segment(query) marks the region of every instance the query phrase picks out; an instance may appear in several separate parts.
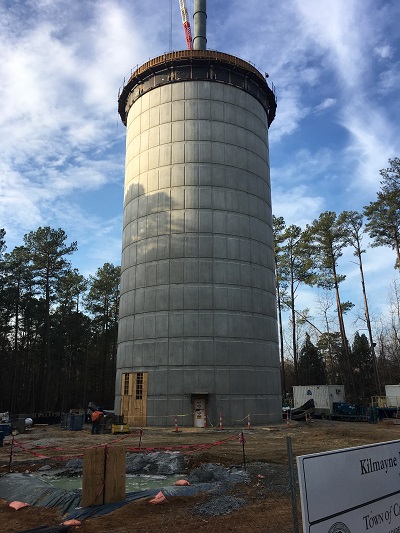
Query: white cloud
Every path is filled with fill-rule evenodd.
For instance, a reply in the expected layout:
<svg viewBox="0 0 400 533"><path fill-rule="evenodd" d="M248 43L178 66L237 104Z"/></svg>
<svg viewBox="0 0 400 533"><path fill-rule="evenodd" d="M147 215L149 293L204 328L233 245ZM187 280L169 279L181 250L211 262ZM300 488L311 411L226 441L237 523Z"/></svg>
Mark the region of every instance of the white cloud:
<svg viewBox="0 0 400 533"><path fill-rule="evenodd" d="M305 2L301 0L295 0L294 4L298 10L303 23L303 30L306 34L328 57L341 79L347 86L353 87L359 84L361 75L365 72L366 59L364 55L366 45L365 32L370 28L370 19L366 17L365 1L356 0L350 3L345 0L337 0L327 5L317 0L309 0ZM364 10L360 5L364 3Z"/></svg>
<svg viewBox="0 0 400 533"><path fill-rule="evenodd" d="M309 150L304 148L295 152L279 167L273 166L271 170L272 182L273 186L282 186L289 188L292 186L302 184L314 185L316 178L329 174L331 165L333 164L333 155L328 149L321 149L315 152Z"/></svg>
<svg viewBox="0 0 400 533"><path fill-rule="evenodd" d="M338 0L330 5L328 10L323 3L313 0L305 1L296 0L295 4L304 22L303 32L326 56L324 60L325 67L331 68L338 82L335 101L337 120L349 133L349 141L343 155L347 170L347 187L349 191L358 190L361 198L371 198L379 186L379 170L394 153L398 135L396 123L386 110L387 101L381 103L375 96L376 90L388 91L395 86L398 76L395 71L386 71L378 80L371 75L374 67L373 58L379 52L381 57L388 57L391 50L389 46L374 46L381 38L384 31L383 24L377 14L370 14L375 7L373 3L357 0L350 3L344 0ZM316 110L333 105L333 99L327 98ZM377 19L383 26L377 25Z"/></svg>
<svg viewBox="0 0 400 533"><path fill-rule="evenodd" d="M384 113L384 111L376 110L370 106L364 101L361 109L354 109L355 112L351 113L350 105L347 118L343 120L343 125L349 132L351 136L351 142L348 146L347 151L347 156L351 159L357 161L357 166L354 172L354 179L349 181L348 186L349 191L357 189L359 196L364 202L375 197L375 193L378 191L380 178L379 170L387 166L387 159L394 156L397 136L393 127ZM357 104L353 105L356 108Z"/></svg>
<svg viewBox="0 0 400 533"><path fill-rule="evenodd" d="M119 258L122 218L105 209L111 187L120 188L123 177L125 132L117 113L117 91L134 66L168 50L170 39L175 50L185 47L178 3L172 3L173 20L170 26L168 3L154 1L108 0L62 3L58 0L27 0L0 4L0 95L2 103L0 118L1 157L0 164L0 217L6 225L8 241L20 244L23 234L39 225L63 226L72 240L77 240L83 268L92 271L109 257ZM399 111L396 93L399 82L397 21L400 9L395 2L376 3L372 0L336 0L328 5L320 0L291 0L279 3L248 0L244 8L241 0L208 3L208 46L251 61L275 83L278 99L277 115L269 133L273 166L271 170L274 214L285 216L286 221L303 227L328 207L335 210L358 209L372 199L379 185L379 169L387 166L387 158L397 155ZM386 267L381 262L382 254L372 250L365 268L374 277Z"/></svg>
<svg viewBox="0 0 400 533"><path fill-rule="evenodd" d="M81 196L85 191L98 189L108 183L123 179L123 149L125 132L122 126L117 130L117 90L132 54L129 44L137 45L138 49L145 46L138 32L130 26L130 19L121 8L108 2L99 2L91 13L80 12L79 3L73 3L60 11L60 2L27 3L24 11L15 3L10 10L0 9L0 92L2 100L2 112L0 116L0 133L2 140L2 153L0 183L1 198L0 214L7 231L9 246L20 242L24 233L39 225L59 226L61 217L66 226L74 227L67 222L77 216L72 195ZM115 162L114 147L118 142L122 148ZM94 215L80 213L89 221ZM93 228L98 227L98 221L93 217Z"/></svg>
<svg viewBox="0 0 400 533"><path fill-rule="evenodd" d="M384 97L395 90L397 95L397 93L400 83L400 63L395 63L388 69L380 73L378 81L378 90Z"/></svg>
<svg viewBox="0 0 400 533"><path fill-rule="evenodd" d="M314 111L318 113L322 112L330 108L336 104L337 100L333 98L327 98L315 107Z"/></svg>
<svg viewBox="0 0 400 533"><path fill-rule="evenodd" d="M381 46L376 46L373 50L374 52L379 58L384 59L391 58L393 55L393 50L391 46L389 45L383 45Z"/></svg>
<svg viewBox="0 0 400 533"><path fill-rule="evenodd" d="M269 132L270 143L279 142L282 138L295 132L297 129L301 120L305 118L309 112L309 108L302 105L300 91L293 88L289 89L284 89L279 93L280 95L278 105L277 115Z"/></svg>
<svg viewBox="0 0 400 533"><path fill-rule="evenodd" d="M318 217L319 213L323 210L324 204L324 198L317 195L313 196L306 186L299 186L288 189L283 188L278 185L273 188L273 212L275 216L282 216L285 220L286 225L294 224L304 229L307 224L311 223L313 219Z"/></svg>

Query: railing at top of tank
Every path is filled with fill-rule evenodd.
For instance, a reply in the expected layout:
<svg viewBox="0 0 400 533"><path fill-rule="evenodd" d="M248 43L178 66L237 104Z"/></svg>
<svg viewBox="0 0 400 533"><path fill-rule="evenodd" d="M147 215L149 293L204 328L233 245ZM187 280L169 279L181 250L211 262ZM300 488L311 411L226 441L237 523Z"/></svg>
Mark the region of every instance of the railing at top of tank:
<svg viewBox="0 0 400 533"><path fill-rule="evenodd" d="M211 71L207 73L205 79L212 79L217 81L216 72L221 68L221 72L225 69L232 73L236 71L243 79L243 83L237 85L237 81L232 79L229 73L229 80L223 74L220 81L238 86L256 97L264 107L268 118L268 128L275 117L277 102L275 87L271 89L266 79L269 75L264 76L254 67L245 61L235 56L215 51L205 50L185 50L181 51L168 53L150 60L135 70L118 94L118 111L122 121L126 126L127 120L127 114L134 101L145 93L155 87L154 82L158 73L167 69L171 71L167 78L162 78L161 83L167 83L179 80L180 77L176 78L173 73L173 69L190 69L190 74L187 79L200 79L197 71L194 78L192 76L192 68L199 64L207 64ZM153 83L148 82L152 79Z"/></svg>
<svg viewBox="0 0 400 533"><path fill-rule="evenodd" d="M275 99L276 103L278 99L277 98L275 86L273 82L271 80L271 85L270 89L271 89L274 95ZM269 86L268 82L267 83Z"/></svg>
<svg viewBox="0 0 400 533"><path fill-rule="evenodd" d="M139 75L143 72L166 61L184 59L197 58L222 60L236 66L249 70L254 74L265 82L267 82L265 78L253 63L244 60L236 56L213 50L182 50L178 51L169 52L151 59L140 66L136 65L131 71L128 81L125 77L123 83L118 92L118 97L119 97L124 88L129 82L131 78ZM275 87L271 81L273 94L276 96Z"/></svg>

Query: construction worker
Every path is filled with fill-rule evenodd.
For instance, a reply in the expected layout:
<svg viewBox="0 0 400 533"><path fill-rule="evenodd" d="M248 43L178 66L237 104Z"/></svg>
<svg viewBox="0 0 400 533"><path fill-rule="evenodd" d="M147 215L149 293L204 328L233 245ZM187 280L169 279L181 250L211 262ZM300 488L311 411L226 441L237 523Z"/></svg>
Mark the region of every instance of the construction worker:
<svg viewBox="0 0 400 533"><path fill-rule="evenodd" d="M103 409L99 408L98 408L91 414L92 428L91 433L94 434L99 434L100 423L104 417L104 413Z"/></svg>

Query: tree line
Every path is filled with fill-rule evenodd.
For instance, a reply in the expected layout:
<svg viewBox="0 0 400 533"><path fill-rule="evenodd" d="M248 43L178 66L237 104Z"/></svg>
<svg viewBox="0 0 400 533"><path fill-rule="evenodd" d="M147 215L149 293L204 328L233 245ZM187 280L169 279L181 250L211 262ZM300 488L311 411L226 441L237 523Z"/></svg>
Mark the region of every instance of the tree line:
<svg viewBox="0 0 400 533"><path fill-rule="evenodd" d="M389 316L374 324L370 314L363 265L363 255L367 252L363 246L363 236L369 235L372 247L386 246L394 250L394 269L400 269L400 158L389 159L389 167L380 171L381 178L380 187L375 201L364 207L362 212L344 211L340 214L330 211L325 212L303 229L295 225L286 225L284 218L273 216L274 248L282 378L282 389L289 392L291 385L344 384L348 399L354 402L367 403L372 395L383 395L385 384L400 382L400 340L399 335L400 313L400 285L395 279L389 306ZM340 273L340 260L345 249L351 247L359 271L360 287L363 298L363 313L359 318L367 334L356 332L351 346L346 332L344 316L353 306L351 302L343 301L340 294L340 287L346 276ZM317 327L307 309L301 310L296 307L296 299L301 286L318 287L320 296L318 302L319 322L324 322L325 328ZM285 335L282 316L285 311L290 315L290 342ZM332 309L336 316L332 317Z"/></svg>
<svg viewBox="0 0 400 533"><path fill-rule="evenodd" d="M23 245L7 251L5 230L0 228L0 340L1 364L0 411L9 411L13 413L31 413L67 411L73 407L86 407L89 400L113 408L114 398L120 267L107 263L97 269L96 273L86 278L73 268L69 258L77 249L77 242L68 243L68 238L64 230L46 226L30 232L23 237Z"/></svg>
<svg viewBox="0 0 400 533"><path fill-rule="evenodd" d="M273 217L274 245L282 385L283 392L290 392L292 385L344 384L348 400L365 404L372 395L382 394L384 384L400 382L400 282L394 281L388 316L373 320L370 315L363 266L363 235L369 234L372 246L386 246L394 250L395 269L400 269L400 158L389 159L389 167L381 171L381 186L375 201L364 207L363 212L348 211L338 214L328 211L303 229L295 225L286 225L283 217ZM67 411L72 407L86 407L89 400L112 408L114 401L120 268L107 262L87 279L73 267L69 258L77 249L77 242L70 242L62 229L40 227L23 236L23 245L7 251L5 229L0 229L0 342L1 364L0 410L14 413L52 411ZM340 271L340 259L346 247L351 247L359 270L364 306L362 322L367 334L356 332L351 346L346 333L344 316L354 305L341 299L340 287L345 277ZM307 309L298 309L296 299L301 286L317 287L320 295L318 301L319 327ZM284 327L283 314L289 312L289 331Z"/></svg>

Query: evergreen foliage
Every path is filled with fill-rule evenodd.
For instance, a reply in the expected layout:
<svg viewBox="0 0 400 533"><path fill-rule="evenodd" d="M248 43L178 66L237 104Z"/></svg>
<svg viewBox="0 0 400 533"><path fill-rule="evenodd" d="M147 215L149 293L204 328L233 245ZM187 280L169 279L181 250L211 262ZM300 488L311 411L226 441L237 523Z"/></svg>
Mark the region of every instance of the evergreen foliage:
<svg viewBox="0 0 400 533"><path fill-rule="evenodd" d="M13 413L67 412L72 408L85 408L90 401L114 408L114 392L120 269L107 263L87 280L71 264L67 258L76 251L78 245L74 242L67 244L67 234L61 229L40 227L24 236L24 245L16 247L10 252L5 252L5 231L0 229L0 343L2 375L7 377L0 388L0 411L9 411Z"/></svg>
<svg viewBox="0 0 400 533"><path fill-rule="evenodd" d="M275 245L275 264L277 276L278 314L282 339L286 336L282 322L282 311L289 311L290 342L281 340L281 347L285 348L286 356L281 348L281 367L285 369L286 383L300 384L304 376L300 374L297 345L301 342L300 330L305 328L317 337L317 347L324 357L327 383L333 384L344 383L348 401L369 403L369 395L384 395L384 384L400 382L400 329L400 293L398 280L394 278L389 311L379 322L371 318L368 303L366 282L363 269L363 255L367 252L362 242L364 233L372 238L371 247L386 246L394 249L397 257L395 267L400 268L400 158L389 159L389 167L380 171L381 179L377 200L364 208L363 213L345 211L339 215L330 211L323 213L302 231L296 226L286 227L283 217L273 217ZM357 323L362 322L369 336L355 334L352 349L346 335L344 315L354 307L353 302L341 301L339 287L347 279L339 272L344 250L351 246L359 268L364 307L364 313L357 316ZM332 291L336 302L337 321L328 315L329 307L321 308L321 316L314 318L309 316L305 317L295 304L295 289L302 283L324 290L326 294ZM314 323L325 323L325 330L321 331ZM299 271L293 261L294 257L299 260ZM295 250L298 242L301 250ZM364 215L367 222L364 226Z"/></svg>
<svg viewBox="0 0 400 533"><path fill-rule="evenodd" d="M368 403L370 395L381 393L384 385L400 381L400 295L399 282L394 280L389 310L379 329L373 330L368 308L361 256L367 252L362 245L363 232L367 232L373 240L372 246L388 246L396 251L396 267L400 268L400 158L389 159L389 167L380 171L382 179L376 201L366 206L363 214L350 210L338 215L333 212L325 212L303 231L296 225L287 226L283 217L273 217L274 247L282 375L282 389L288 392L293 384L333 384L344 383L348 400ZM114 403L119 297L120 267L106 263L87 279L73 268L68 258L77 250L77 242L67 243L68 237L61 228L40 227L24 236L23 245L7 251L5 229L0 229L0 347L2 376L6 376L0 388L0 411L33 413L43 411L67 411L72 408L83 407L90 401L112 408ZM368 336L355 334L351 350L346 335L343 316L354 304L340 300L339 287L346 278L337 271L345 247L352 246L360 271ZM296 308L297 290L306 283L335 293L337 322L331 327L325 314L325 331L318 330L308 312ZM282 316L283 310L290 311L291 341L285 343ZM301 328L308 329L298 357L299 332ZM316 345L312 344L309 330L318 337ZM363 229L363 215L368 222ZM291 356L285 357L284 348Z"/></svg>
<svg viewBox="0 0 400 533"><path fill-rule="evenodd" d="M369 402L372 395L374 395L375 387L375 382L371 378L374 372L371 348L367 338L365 334L360 335L357 331L354 336L352 347L352 364L355 373L355 377L357 381L359 394L358 398L358 402L364 405Z"/></svg>
<svg viewBox="0 0 400 533"><path fill-rule="evenodd" d="M298 363L299 383L301 385L317 385L326 384L326 370L323 358L318 348L311 342L310 336L307 332L305 341L301 349Z"/></svg>
<svg viewBox="0 0 400 533"><path fill-rule="evenodd" d="M396 254L395 268L400 269L400 159L398 158L389 159L390 168L381 170L380 173L382 178L380 191L377 194L377 200L364 207L364 213L368 220L366 228L370 236L373 240L372 246L386 246L394 250Z"/></svg>

